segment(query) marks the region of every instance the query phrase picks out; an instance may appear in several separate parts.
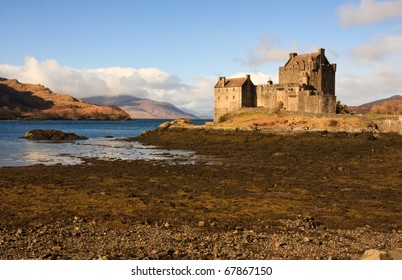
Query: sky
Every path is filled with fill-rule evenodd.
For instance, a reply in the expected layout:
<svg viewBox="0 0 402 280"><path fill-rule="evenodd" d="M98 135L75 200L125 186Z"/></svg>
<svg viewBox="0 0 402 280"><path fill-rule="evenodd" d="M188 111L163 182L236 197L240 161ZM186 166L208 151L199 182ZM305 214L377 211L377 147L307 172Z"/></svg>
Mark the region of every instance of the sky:
<svg viewBox="0 0 402 280"><path fill-rule="evenodd" d="M0 0L2 38L0 42L0 77L17 79L21 82L43 84L56 92L67 93L79 98L100 95L128 95L168 102L188 111L204 116L213 116L213 88L219 76L234 77L250 74L254 84L264 83L269 79L278 82L278 68L286 63L290 52L303 53L317 52L318 48L324 48L329 62L337 64L336 83L336 98L346 105L356 105L402 93L402 0L306 0L302 1L234 0L115 0L111 1L87 0Z"/></svg>

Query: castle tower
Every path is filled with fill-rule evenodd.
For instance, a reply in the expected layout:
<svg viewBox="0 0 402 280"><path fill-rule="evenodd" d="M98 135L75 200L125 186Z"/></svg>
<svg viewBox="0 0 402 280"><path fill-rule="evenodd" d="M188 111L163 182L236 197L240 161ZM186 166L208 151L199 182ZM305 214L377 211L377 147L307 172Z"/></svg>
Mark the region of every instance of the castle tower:
<svg viewBox="0 0 402 280"><path fill-rule="evenodd" d="M255 87L253 83L250 78L250 75L246 75L245 77L239 78L233 78L219 77L218 81L214 88L214 121L218 122L220 117L221 117L227 113L235 111L243 107L256 107L256 102Z"/></svg>
<svg viewBox="0 0 402 280"><path fill-rule="evenodd" d="M323 95L335 95L335 80L336 64L330 64L325 55L325 49L320 48L316 53L299 55L295 53L289 53L289 59L284 66L279 68L279 84L293 84L300 83L308 85L318 94Z"/></svg>

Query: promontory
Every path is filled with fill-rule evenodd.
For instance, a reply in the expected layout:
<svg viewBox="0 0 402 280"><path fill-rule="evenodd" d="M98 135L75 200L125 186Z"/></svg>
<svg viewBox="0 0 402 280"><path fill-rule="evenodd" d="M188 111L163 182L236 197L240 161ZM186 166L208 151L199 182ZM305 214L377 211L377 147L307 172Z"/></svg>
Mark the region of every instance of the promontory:
<svg viewBox="0 0 402 280"><path fill-rule="evenodd" d="M44 86L39 84L31 84L21 83L17 80L0 78L0 119L72 119L107 120L124 120L130 118L128 114L123 110L116 106L101 106L90 104L84 101L75 98L68 94L62 94L56 93Z"/></svg>

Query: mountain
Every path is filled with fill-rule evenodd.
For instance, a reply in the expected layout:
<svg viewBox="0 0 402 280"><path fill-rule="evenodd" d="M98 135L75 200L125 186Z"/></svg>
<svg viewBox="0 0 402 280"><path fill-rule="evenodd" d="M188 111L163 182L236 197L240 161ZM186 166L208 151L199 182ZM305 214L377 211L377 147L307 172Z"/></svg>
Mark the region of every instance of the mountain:
<svg viewBox="0 0 402 280"><path fill-rule="evenodd" d="M124 110L129 114L131 118L146 118L169 119L174 119L184 117L184 118L197 119L198 117L192 114L183 111L178 108L171 103L154 101L154 100L125 95L121 95L119 96L112 97L106 96L97 96L84 99L86 101L94 104L107 105L113 105L118 106Z"/></svg>
<svg viewBox="0 0 402 280"><path fill-rule="evenodd" d="M402 114L402 96L400 95L395 95L388 98L374 101L357 106L348 106L348 110L357 114L377 113L384 114Z"/></svg>
<svg viewBox="0 0 402 280"><path fill-rule="evenodd" d="M42 85L21 83L17 80L0 78L0 119L80 119L103 120L115 120L128 119L129 115L121 109L115 106L101 106L90 104L84 101L79 100L68 94L59 94L54 92Z"/></svg>

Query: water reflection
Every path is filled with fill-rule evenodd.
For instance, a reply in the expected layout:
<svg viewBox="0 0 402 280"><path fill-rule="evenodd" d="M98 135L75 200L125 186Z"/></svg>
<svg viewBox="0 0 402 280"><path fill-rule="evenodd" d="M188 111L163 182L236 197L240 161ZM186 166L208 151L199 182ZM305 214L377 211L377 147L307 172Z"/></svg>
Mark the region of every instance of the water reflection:
<svg viewBox="0 0 402 280"><path fill-rule="evenodd" d="M66 165L71 165L84 163L84 160L88 158L96 158L104 160L163 160L170 164L194 164L196 161L195 153L191 151L173 150L165 150L150 146L145 146L137 142L129 142L113 139L101 138L103 139L91 139L83 141L59 142L24 140L24 146L20 153L13 155L13 159L4 162L3 166L17 166L38 164L51 165L59 164Z"/></svg>

